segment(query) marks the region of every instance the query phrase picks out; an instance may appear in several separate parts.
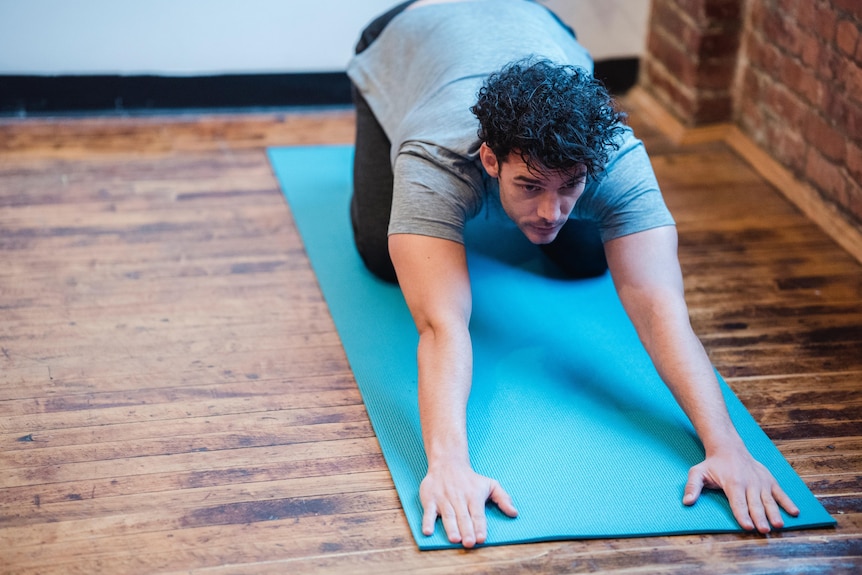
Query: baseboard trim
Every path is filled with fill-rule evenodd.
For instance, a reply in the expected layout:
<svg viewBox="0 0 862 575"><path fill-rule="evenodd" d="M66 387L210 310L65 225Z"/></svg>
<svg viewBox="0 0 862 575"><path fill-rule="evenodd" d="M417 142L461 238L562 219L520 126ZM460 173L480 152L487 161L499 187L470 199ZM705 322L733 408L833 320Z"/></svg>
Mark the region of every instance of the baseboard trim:
<svg viewBox="0 0 862 575"><path fill-rule="evenodd" d="M0 76L0 116L27 117L53 115L93 115L142 114L175 110L187 111L214 110L252 110L316 106L342 106L351 104L350 83L345 72L269 74L249 74L187 77L94 75L90 76Z"/></svg>
<svg viewBox="0 0 862 575"><path fill-rule="evenodd" d="M862 230L833 204L825 200L815 188L801 181L733 124L721 124L691 128L683 124L641 87L635 87L626 96L639 111L643 112L644 118L677 145L685 145L721 141L735 151L747 164L860 263L862 263Z"/></svg>

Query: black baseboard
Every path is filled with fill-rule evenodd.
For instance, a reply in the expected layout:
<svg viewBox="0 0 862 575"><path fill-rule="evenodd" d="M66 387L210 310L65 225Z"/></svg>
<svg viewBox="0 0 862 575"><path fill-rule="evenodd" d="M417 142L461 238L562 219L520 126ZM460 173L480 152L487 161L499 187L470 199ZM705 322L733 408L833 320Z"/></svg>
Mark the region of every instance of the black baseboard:
<svg viewBox="0 0 862 575"><path fill-rule="evenodd" d="M86 115L125 114L141 114L191 110L240 110L332 106L345 106L351 104L349 80L344 72L323 73L226 75L191 77L93 75L89 76L54 76L0 75L0 116L17 117L81 114ZM596 77L604 81L612 93L622 94L636 83L638 70L638 58L598 61L595 70Z"/></svg>
<svg viewBox="0 0 862 575"><path fill-rule="evenodd" d="M595 63L594 76L603 82L609 91L615 95L620 95L624 94L634 87L638 80L640 66L640 62L639 58L631 57L633 58L623 58L602 60Z"/></svg>
<svg viewBox="0 0 862 575"><path fill-rule="evenodd" d="M279 108L342 105L350 104L350 84L345 72L332 73L262 74L183 77L149 76L0 76L0 116L30 116L64 114L130 114L162 111Z"/></svg>

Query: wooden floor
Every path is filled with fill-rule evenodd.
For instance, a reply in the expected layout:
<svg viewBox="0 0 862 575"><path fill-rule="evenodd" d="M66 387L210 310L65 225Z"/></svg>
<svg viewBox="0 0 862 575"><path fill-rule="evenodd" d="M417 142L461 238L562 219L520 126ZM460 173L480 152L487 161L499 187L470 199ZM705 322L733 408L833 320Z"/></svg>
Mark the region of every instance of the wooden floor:
<svg viewBox="0 0 862 575"><path fill-rule="evenodd" d="M560 542L420 553L413 542L341 346L292 219L265 157L265 146L352 142L351 112L0 122L0 574L193 573L221 574L390 573L853 573L862 571L862 267L771 188L722 141L676 146L633 108L632 124L647 144L669 204L678 221L692 320L714 363L789 461L837 520L838 528L759 535L709 535Z"/></svg>

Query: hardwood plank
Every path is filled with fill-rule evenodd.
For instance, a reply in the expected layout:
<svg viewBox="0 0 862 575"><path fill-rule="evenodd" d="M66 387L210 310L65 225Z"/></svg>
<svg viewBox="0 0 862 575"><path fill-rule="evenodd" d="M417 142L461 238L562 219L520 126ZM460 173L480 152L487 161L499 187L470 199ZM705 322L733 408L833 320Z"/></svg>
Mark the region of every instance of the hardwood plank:
<svg viewBox="0 0 862 575"><path fill-rule="evenodd" d="M41 433L33 434L18 449L41 447L43 442L52 442L79 429L91 427L93 415L92 410L134 407L137 417L131 419L127 408L123 415L112 420L109 412L101 412L100 426L113 425L109 433L117 434L123 424L135 425L130 420L136 419L146 423L156 420L176 419L189 422L194 417L238 414L295 409L301 411L291 411L301 421L306 421L303 410L310 414L315 413L315 407L326 409L333 407L362 405L354 380L350 376L309 378L290 381L250 379L246 376L238 378L233 374L220 374L227 379L220 384L213 382L198 386L157 388L142 388L127 392L106 392L56 396L44 401L28 399L0 404L9 407L6 413L9 417L21 416L22 420L40 428ZM44 414L57 414L57 426L50 427ZM79 421L82 425L75 425L74 418L83 411L92 412ZM171 406L183 401L182 410ZM293 396L294 402L288 403L284 400L288 396ZM14 432L9 437L20 437ZM5 449L16 449L12 446Z"/></svg>
<svg viewBox="0 0 862 575"><path fill-rule="evenodd" d="M348 110L319 113L211 115L178 116L137 118L99 118L65 119L59 122L54 119L0 120L0 157L10 161L19 157L28 157L75 159L101 154L120 155L133 157L141 153L164 154L181 152L210 151L229 154L238 149L255 149L280 145L309 145L353 142L352 112Z"/></svg>
<svg viewBox="0 0 862 575"><path fill-rule="evenodd" d="M322 442L341 439L375 437L368 423L318 423L302 426L284 425L279 416L250 417L246 414L244 420L249 422L239 431L214 431L188 436L171 436L131 440L103 441L62 446L58 448L44 447L34 450L5 451L3 458L5 471L47 466L57 466L90 461L109 461L124 458L168 455L206 451L211 452L244 448L265 447L311 442ZM262 426L260 419L269 420L267 426ZM170 422L164 427L171 427Z"/></svg>
<svg viewBox="0 0 862 575"><path fill-rule="evenodd" d="M150 472L146 474L77 480L44 484L28 484L4 489L2 502L4 513L22 513L32 505L38 510L45 504L108 497L122 498L126 496L225 485L242 485L246 483L261 483L295 478L344 476L347 481L353 474L387 470L381 454L372 450L354 455L325 456L306 459L293 459L265 461L226 461L227 465L211 469Z"/></svg>
<svg viewBox="0 0 862 575"><path fill-rule="evenodd" d="M145 458L135 457L67 463L61 466L49 465L37 465L7 470L0 479L0 488L57 483L62 482L114 478L151 473L181 472L190 470L201 471L224 468L257 458L277 462L295 461L322 458L338 453L344 456L367 455L380 449L375 438L331 440L322 442L309 442L245 448L241 450L210 451L206 450L172 454L151 455Z"/></svg>
<svg viewBox="0 0 862 575"><path fill-rule="evenodd" d="M94 497L89 494L69 493L65 502L40 502L37 514L29 513L30 509L5 509L0 536L11 542L17 541L14 547L24 553L31 552L26 547L43 545L47 533L54 533L57 526L63 530L62 537L54 537L50 540L66 545L82 539L108 538L133 533L183 529L196 526L241 524L258 521L268 521L307 514L320 514L314 508L323 506L342 507L357 499L354 495L364 495L370 492L394 491L388 471L296 478L256 483L231 484L167 491L154 491L121 497ZM171 509L167 518L164 509ZM170 516L171 522L164 521Z"/></svg>

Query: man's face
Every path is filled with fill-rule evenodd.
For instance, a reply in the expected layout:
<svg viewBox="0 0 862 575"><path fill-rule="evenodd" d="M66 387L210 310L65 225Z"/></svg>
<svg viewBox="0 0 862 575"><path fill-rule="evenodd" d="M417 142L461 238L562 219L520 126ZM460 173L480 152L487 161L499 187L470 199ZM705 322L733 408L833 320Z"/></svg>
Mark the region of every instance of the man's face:
<svg viewBox="0 0 862 575"><path fill-rule="evenodd" d="M533 244L546 244L553 241L568 218L578 198L584 191L586 170L580 167L573 173L569 173L541 170L531 170L518 153L510 153L508 158L500 163L490 148L483 144L480 149L480 157L484 167L490 176L498 179L502 207L510 218Z"/></svg>

